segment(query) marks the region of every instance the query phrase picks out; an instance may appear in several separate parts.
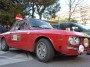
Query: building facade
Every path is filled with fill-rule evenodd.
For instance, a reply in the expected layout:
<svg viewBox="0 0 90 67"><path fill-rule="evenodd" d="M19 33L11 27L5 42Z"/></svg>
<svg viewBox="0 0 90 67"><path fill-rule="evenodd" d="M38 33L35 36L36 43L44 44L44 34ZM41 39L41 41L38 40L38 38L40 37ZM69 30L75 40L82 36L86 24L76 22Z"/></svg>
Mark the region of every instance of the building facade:
<svg viewBox="0 0 90 67"><path fill-rule="evenodd" d="M72 14L71 18L77 21L78 23L85 24L89 27L90 25L90 5L83 7L77 7L76 9ZM69 16L69 12L67 11L68 12L61 13L57 15L57 18L62 18L60 19L64 18L68 18Z"/></svg>

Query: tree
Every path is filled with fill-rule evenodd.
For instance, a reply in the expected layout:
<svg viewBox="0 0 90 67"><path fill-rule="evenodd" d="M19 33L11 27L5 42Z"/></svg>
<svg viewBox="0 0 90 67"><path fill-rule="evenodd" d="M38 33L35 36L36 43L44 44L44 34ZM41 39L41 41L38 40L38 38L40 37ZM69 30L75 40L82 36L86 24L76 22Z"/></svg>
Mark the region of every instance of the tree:
<svg viewBox="0 0 90 67"><path fill-rule="evenodd" d="M29 15L33 18L36 16L33 14L37 13L39 15L40 19L41 19L44 12L47 7L55 3L57 0L12 0L15 2L20 4L21 2L25 7L26 5L28 6L24 8L26 8L25 11L31 14ZM28 4L25 4L26 3Z"/></svg>
<svg viewBox="0 0 90 67"><path fill-rule="evenodd" d="M25 15L30 14L30 10L32 9L30 9L32 5L33 4L29 3L35 0L13 0L11 1L15 4L19 4L23 6L24 7L20 7L22 8L22 12L26 13L25 14Z"/></svg>
<svg viewBox="0 0 90 67"><path fill-rule="evenodd" d="M39 0L36 2L35 3L37 9L36 9L40 19L42 18L42 14L44 13L45 9L56 2L56 0Z"/></svg>
<svg viewBox="0 0 90 67"><path fill-rule="evenodd" d="M40 16L40 20L41 19L44 12L46 8L55 3L57 1L55 0L0 0L0 21L4 24L8 24L12 25L15 20L15 16L19 13L21 13L24 17L24 15L29 14L32 18L36 17L34 16L35 12Z"/></svg>
<svg viewBox="0 0 90 67"><path fill-rule="evenodd" d="M23 5L19 4L12 3L14 2L11 0L0 0L0 1L3 5L1 10L0 8L0 20L2 23L3 24L8 24L12 25L15 20L15 18L16 14L20 13L23 14L23 10L22 12L23 8L22 10Z"/></svg>
<svg viewBox="0 0 90 67"><path fill-rule="evenodd" d="M5 10L6 8L4 7L6 7L4 3L0 1L0 9L1 9Z"/></svg>
<svg viewBox="0 0 90 67"><path fill-rule="evenodd" d="M19 4L21 4L25 7L24 8L23 10L33 18L36 16L34 16L35 10L35 2L38 0L15 0L17 1L13 1ZM31 13L30 14L30 12L31 12Z"/></svg>
<svg viewBox="0 0 90 67"><path fill-rule="evenodd" d="M70 21L72 16L72 13L74 13L76 9L84 0L66 0L66 4L68 5L69 9L69 14L68 21Z"/></svg>
<svg viewBox="0 0 90 67"><path fill-rule="evenodd" d="M68 18L63 18L58 21L60 22L68 22ZM70 22L78 23L77 22L77 21L71 18Z"/></svg>
<svg viewBox="0 0 90 67"><path fill-rule="evenodd" d="M55 18L56 17L56 13L61 10L60 9L60 7L61 9L60 4L58 1L58 0L55 2L57 3L55 3L52 5L51 5L48 7L47 8L45 11L45 13L44 17L49 18Z"/></svg>

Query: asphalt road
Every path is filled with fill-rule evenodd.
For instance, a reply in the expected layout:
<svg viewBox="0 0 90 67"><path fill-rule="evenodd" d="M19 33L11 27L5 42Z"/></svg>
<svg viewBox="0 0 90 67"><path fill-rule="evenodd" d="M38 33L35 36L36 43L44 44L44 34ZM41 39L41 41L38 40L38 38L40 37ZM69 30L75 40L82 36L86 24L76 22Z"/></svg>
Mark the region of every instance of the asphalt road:
<svg viewBox="0 0 90 67"><path fill-rule="evenodd" d="M31 53L26 51L14 49L10 49L10 51L5 52L0 50L0 67L90 67L90 55L85 55L87 54L81 55L79 56L75 58L76 57L71 57L59 56L55 56L53 60L51 62L45 63L39 62L36 57L34 53Z"/></svg>

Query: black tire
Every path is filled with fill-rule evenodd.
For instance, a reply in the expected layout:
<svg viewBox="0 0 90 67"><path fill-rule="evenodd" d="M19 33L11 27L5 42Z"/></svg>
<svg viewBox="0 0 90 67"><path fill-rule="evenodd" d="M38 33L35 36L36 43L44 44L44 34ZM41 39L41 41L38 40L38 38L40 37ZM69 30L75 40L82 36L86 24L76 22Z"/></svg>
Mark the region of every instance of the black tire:
<svg viewBox="0 0 90 67"><path fill-rule="evenodd" d="M37 42L36 47L36 55L39 61L43 62L47 62L52 60L54 56L54 50L52 46L52 45L49 40L45 39L41 39ZM43 49L43 47L44 47L44 48ZM41 49L40 50L40 48L41 48ZM40 53L41 53L41 54L40 55Z"/></svg>
<svg viewBox="0 0 90 67"><path fill-rule="evenodd" d="M5 38L4 37L1 41L1 50L4 51L8 51L9 49L9 47L6 42Z"/></svg>
<svg viewBox="0 0 90 67"><path fill-rule="evenodd" d="M74 55L72 56L68 56L71 57L78 57L78 55Z"/></svg>

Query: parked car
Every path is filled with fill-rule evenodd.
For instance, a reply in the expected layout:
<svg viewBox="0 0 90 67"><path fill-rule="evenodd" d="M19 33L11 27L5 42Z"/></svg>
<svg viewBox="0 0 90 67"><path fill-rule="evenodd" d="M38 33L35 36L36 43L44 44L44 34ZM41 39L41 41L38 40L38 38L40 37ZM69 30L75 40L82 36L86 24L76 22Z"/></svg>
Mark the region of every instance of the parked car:
<svg viewBox="0 0 90 67"><path fill-rule="evenodd" d="M82 32L87 34L90 35L90 29L85 26L84 25L72 22L63 22L65 23L55 24L52 25L53 27L54 28L62 30L74 31L78 32Z"/></svg>
<svg viewBox="0 0 90 67"><path fill-rule="evenodd" d="M89 35L90 35L90 29L87 27L81 24L76 23L72 22L63 22L65 23L55 24L52 25L53 27L54 28L62 30L66 30L79 32L85 33ZM90 55L90 51L86 54Z"/></svg>
<svg viewBox="0 0 90 67"><path fill-rule="evenodd" d="M0 33L2 33L6 32L6 30L0 23Z"/></svg>
<svg viewBox="0 0 90 67"><path fill-rule="evenodd" d="M21 20L16 22L15 23L12 27L11 30L5 33L0 34L1 50L6 51L8 51L11 47L20 49L36 53L36 55L39 61L46 62L47 62L53 59L55 52L58 52L65 55L70 56L77 56L82 54L88 52L88 51L90 47L90 36L86 34L77 32L73 32L64 30L57 30L53 29L53 27L48 23L44 21L36 19L23 19L25 20Z"/></svg>

